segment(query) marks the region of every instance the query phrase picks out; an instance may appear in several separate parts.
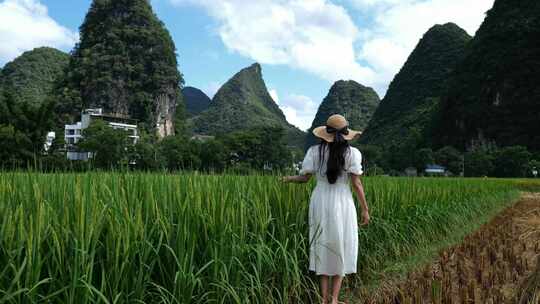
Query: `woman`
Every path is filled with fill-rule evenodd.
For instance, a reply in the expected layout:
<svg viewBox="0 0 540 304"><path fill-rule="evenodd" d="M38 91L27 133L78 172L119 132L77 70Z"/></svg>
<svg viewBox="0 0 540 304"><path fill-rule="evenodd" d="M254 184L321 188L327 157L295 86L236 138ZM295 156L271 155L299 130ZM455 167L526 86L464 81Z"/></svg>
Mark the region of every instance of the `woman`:
<svg viewBox="0 0 540 304"><path fill-rule="evenodd" d="M362 225L368 225L370 218L362 184L359 177L362 173L362 157L359 149L349 146L349 142L362 132L350 130L346 119L342 116L337 114L329 117L325 126L318 127L313 130L313 134L322 139L320 144L311 146L308 150L302 163L301 175L283 177L283 182L307 183L314 173L317 179L317 184L311 195L309 210L310 264L309 269L320 276L321 296L324 304L328 303L330 277L332 278L331 303L337 304L343 277L347 274L356 273L357 267L358 243L358 229L356 209L348 181L349 175L362 207Z"/></svg>

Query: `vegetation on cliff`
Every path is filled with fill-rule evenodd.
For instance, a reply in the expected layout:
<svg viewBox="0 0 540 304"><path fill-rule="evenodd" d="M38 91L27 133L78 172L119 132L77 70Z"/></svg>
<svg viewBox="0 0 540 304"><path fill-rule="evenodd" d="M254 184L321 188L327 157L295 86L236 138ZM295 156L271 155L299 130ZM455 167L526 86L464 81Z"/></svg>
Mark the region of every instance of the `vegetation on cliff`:
<svg viewBox="0 0 540 304"><path fill-rule="evenodd" d="M257 63L241 70L236 74L220 88L214 97L208 109L191 119L194 133L210 135L216 135L243 130L249 130L253 128L265 126L270 127L282 127L285 131L287 142L290 146L303 147L304 135L305 133L288 123L283 113L276 103L269 94L262 76L261 66Z"/></svg>
<svg viewBox="0 0 540 304"><path fill-rule="evenodd" d="M306 142L306 148L318 142L318 139L312 134L312 130L316 127L326 124L326 119L333 114L340 114L345 116L349 123L350 128L356 130L364 130L367 126L375 111L379 104L380 100L377 94L372 88L364 86L352 80L346 81L340 80L333 85L319 107L311 127L308 131Z"/></svg>
<svg viewBox="0 0 540 304"><path fill-rule="evenodd" d="M149 0L94 0L88 13L80 29L80 42L75 46L65 79L58 86L58 112L63 114L62 121L73 121L83 108L96 107L103 108L106 112L130 116L140 121L146 130L153 130L157 127L161 135L167 135L173 132L176 106L182 104L180 88L184 80L177 67L177 58L173 41L164 25L153 12Z"/></svg>
<svg viewBox="0 0 540 304"><path fill-rule="evenodd" d="M415 146L420 145L429 147L430 128L439 103L440 97L447 90L447 78L455 66L463 57L465 47L471 38L464 30L452 23L441 25L436 25L426 32L399 72L392 81L386 94L377 110L366 131L362 136L360 142L364 144L368 144L388 148L395 145L400 149L409 144L408 141L415 141L409 145Z"/></svg>
<svg viewBox="0 0 540 304"><path fill-rule="evenodd" d="M69 55L56 49L47 47L44 47L25 52L11 62L7 63L2 70L0 80L0 90L6 90L12 92L15 99L19 102L27 102L36 105L40 105L44 102L51 92L55 81L62 75L69 61Z"/></svg>
<svg viewBox="0 0 540 304"><path fill-rule="evenodd" d="M0 165L7 166L16 166L32 161L34 157L42 151L46 133L52 128L53 118L53 100L50 95L55 82L64 72L69 60L69 55L55 49L43 47L35 49L24 53L11 62L7 63L2 70L0 80L0 146L2 146Z"/></svg>
<svg viewBox="0 0 540 304"><path fill-rule="evenodd" d="M540 2L532 0L513 1L509 0L496 0L492 9L488 12L485 20L468 46L464 58L451 75L449 92L442 99L441 121L436 132L437 144L451 144L462 149L469 148L476 141L484 143L493 142L499 146L522 145L533 151L540 151L540 134L538 130L540 118L540 46L538 42L540 35Z"/></svg>
<svg viewBox="0 0 540 304"><path fill-rule="evenodd" d="M207 109L210 106L211 100L204 92L197 88L193 87L184 87L182 90L182 94L184 99L186 110L189 115L196 115Z"/></svg>

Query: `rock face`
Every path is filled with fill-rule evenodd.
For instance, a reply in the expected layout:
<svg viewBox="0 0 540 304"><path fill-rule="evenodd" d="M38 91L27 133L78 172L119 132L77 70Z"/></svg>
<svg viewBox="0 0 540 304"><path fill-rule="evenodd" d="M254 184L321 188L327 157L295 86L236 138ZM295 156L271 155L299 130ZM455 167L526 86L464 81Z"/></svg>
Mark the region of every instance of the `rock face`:
<svg viewBox="0 0 540 304"><path fill-rule="evenodd" d="M496 0L492 9L488 11L486 19L467 48L466 55L452 75L449 93L443 98L441 123L436 133L439 145L450 144L463 149L468 147L475 141L491 141L500 146L513 145L523 145L532 150L540 151L540 42L540 2L533 0Z"/></svg>
<svg viewBox="0 0 540 304"><path fill-rule="evenodd" d="M178 70L174 44L168 31L153 12L149 0L94 0L84 22L80 28L81 42L75 46L66 78L59 91L59 101L58 111L65 116L65 120L75 120L83 108L99 107L109 114L128 115L135 119L148 131L156 131L159 136L166 136L174 133L175 114L177 104L182 102L180 88L183 80Z"/></svg>
<svg viewBox="0 0 540 304"><path fill-rule="evenodd" d="M261 66L257 63L241 70L236 74L220 88L214 97L208 109L207 109L191 119L194 134L215 135L234 131L247 130L253 127L260 126L280 126L285 128L289 145L301 148L303 145L305 133L288 123L283 113L268 92L262 76Z"/></svg>
<svg viewBox="0 0 540 304"><path fill-rule="evenodd" d="M160 138L166 137L167 136L174 135L175 131L175 117L177 106L176 102L172 97L171 99L171 94L166 94L166 93L158 96L155 101L156 106L153 112L154 117L153 118L155 123L157 134Z"/></svg>
<svg viewBox="0 0 540 304"><path fill-rule="evenodd" d="M182 90L187 113L191 115L197 115L208 108L210 106L211 100L204 92L197 88L193 87L184 87Z"/></svg>
<svg viewBox="0 0 540 304"><path fill-rule="evenodd" d="M427 31L417 45L402 68L392 81L387 92L369 125L366 131L360 138L360 143L380 146L385 148L402 145L412 134L425 138L429 138L431 124L438 107L440 98L447 88L447 79L457 63L463 58L466 45L472 39L464 30L452 23L441 25L436 25Z"/></svg>
<svg viewBox="0 0 540 304"><path fill-rule="evenodd" d="M69 55L56 49L46 47L42 47L24 53L11 62L7 63L2 70L0 80L0 90L9 90L13 95L14 99L20 102L26 102L36 106L41 105L51 92L55 82L63 73L69 62Z"/></svg>
<svg viewBox="0 0 540 304"><path fill-rule="evenodd" d="M348 120L350 128L356 130L364 130L378 106L380 99L376 92L370 87L366 87L352 80L347 81L341 80L334 83L328 94L320 105L314 119L311 127L308 131L305 149L320 141L311 133L314 128L325 124L328 117L334 114L341 114Z"/></svg>

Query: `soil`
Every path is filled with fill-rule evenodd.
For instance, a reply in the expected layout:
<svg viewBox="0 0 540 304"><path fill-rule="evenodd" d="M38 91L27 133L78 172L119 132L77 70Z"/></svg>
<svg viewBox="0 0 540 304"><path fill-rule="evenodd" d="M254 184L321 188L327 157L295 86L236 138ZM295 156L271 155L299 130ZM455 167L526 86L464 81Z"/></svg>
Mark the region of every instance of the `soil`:
<svg viewBox="0 0 540 304"><path fill-rule="evenodd" d="M523 304L538 303L540 284L540 193L524 193L518 202L504 210L487 223L471 234L466 236L461 243L441 250L436 260L429 264L408 274L405 279L384 281L376 291L369 294L360 294L358 303L366 304L399 303L407 304L428 303L446 304L455 303L480 303L495 304L518 303Z"/></svg>

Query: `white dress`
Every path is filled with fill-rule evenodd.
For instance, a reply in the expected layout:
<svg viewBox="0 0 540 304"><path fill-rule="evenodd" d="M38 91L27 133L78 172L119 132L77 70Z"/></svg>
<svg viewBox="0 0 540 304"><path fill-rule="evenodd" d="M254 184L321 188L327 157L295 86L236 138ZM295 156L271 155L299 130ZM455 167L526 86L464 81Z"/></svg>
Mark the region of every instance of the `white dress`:
<svg viewBox="0 0 540 304"><path fill-rule="evenodd" d="M326 163L329 151L326 147L324 161L319 171L319 145L314 145L309 148L302 163L300 174L312 173L316 175L317 183L311 195L309 209L310 264L309 269L319 275L337 275L344 276L351 273L356 273L357 269L358 243L358 228L357 215L352 193L349 184L349 172L360 176L363 172L361 162L363 157L357 148L352 147L346 152L344 170L333 185L329 183L325 174L326 170Z"/></svg>

